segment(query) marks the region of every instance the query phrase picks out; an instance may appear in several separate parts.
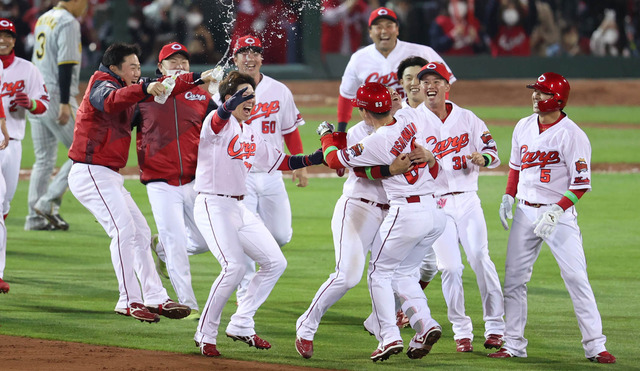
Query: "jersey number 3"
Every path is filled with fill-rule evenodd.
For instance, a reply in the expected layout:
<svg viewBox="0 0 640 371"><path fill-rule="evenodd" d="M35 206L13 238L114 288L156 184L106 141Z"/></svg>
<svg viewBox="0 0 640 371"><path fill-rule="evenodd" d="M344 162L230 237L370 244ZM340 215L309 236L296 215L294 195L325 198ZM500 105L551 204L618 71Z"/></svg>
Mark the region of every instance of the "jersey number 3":
<svg viewBox="0 0 640 371"><path fill-rule="evenodd" d="M37 48L35 52L37 59L41 60L44 56L45 50L45 45L46 37L44 33L45 32L40 32L36 38L37 44Z"/></svg>

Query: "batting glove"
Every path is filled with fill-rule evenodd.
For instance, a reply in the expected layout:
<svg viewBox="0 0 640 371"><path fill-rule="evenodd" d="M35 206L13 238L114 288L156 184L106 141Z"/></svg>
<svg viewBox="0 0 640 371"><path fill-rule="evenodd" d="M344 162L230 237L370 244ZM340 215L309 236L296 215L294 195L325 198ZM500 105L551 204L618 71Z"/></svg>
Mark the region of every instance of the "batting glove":
<svg viewBox="0 0 640 371"><path fill-rule="evenodd" d="M502 201L500 205L499 212L500 220L504 229L509 231L509 227L507 219L513 219L512 209L515 199L510 195L506 194L502 196Z"/></svg>
<svg viewBox="0 0 640 371"><path fill-rule="evenodd" d="M333 133L335 129L334 125L326 121L324 121L318 126L317 130L317 134L321 136L321 137L327 134Z"/></svg>
<svg viewBox="0 0 640 371"><path fill-rule="evenodd" d="M221 105L220 106L217 111L218 115L221 119L226 120L230 118L232 112L239 106L246 101L252 99L256 95L252 94L246 96L242 96L248 88L243 88L235 93L235 94Z"/></svg>
<svg viewBox="0 0 640 371"><path fill-rule="evenodd" d="M22 92L17 92L14 100L15 104L22 107L26 109L30 109L32 105L31 99L28 96L28 95Z"/></svg>
<svg viewBox="0 0 640 371"><path fill-rule="evenodd" d="M559 205L553 204L550 208L537 218L533 224L535 225L534 233L541 238L546 238L550 236L555 229L560 217L563 215L564 211Z"/></svg>

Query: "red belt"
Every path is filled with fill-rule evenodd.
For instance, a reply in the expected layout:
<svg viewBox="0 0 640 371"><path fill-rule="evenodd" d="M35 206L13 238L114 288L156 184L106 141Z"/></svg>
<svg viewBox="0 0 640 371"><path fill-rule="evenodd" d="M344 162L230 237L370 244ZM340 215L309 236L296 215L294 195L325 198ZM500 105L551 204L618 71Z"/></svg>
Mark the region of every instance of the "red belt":
<svg viewBox="0 0 640 371"><path fill-rule="evenodd" d="M388 204L376 203L378 202L371 201L364 198L363 198L358 199L362 202L381 208L383 210L387 210L390 208Z"/></svg>
<svg viewBox="0 0 640 371"><path fill-rule="evenodd" d="M529 201L522 200L522 204L523 203L527 206L533 207L535 208L539 208L545 206L549 206L549 204L532 203L528 202Z"/></svg>
<svg viewBox="0 0 640 371"><path fill-rule="evenodd" d="M421 196L415 195L413 196L406 197L406 201L409 203L419 203L421 200Z"/></svg>
<svg viewBox="0 0 640 371"><path fill-rule="evenodd" d="M244 195L237 196L229 195L220 194L216 194L217 196L231 198L238 200L238 201L242 201L244 199Z"/></svg>

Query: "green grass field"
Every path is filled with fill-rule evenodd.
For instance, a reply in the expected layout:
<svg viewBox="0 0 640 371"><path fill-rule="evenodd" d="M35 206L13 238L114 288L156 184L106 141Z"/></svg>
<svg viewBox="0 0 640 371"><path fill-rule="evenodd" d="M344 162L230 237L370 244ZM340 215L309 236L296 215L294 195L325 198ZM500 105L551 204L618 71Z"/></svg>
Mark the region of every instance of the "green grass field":
<svg viewBox="0 0 640 371"><path fill-rule="evenodd" d="M219 335L218 346L225 358L325 368L360 370L376 369L399 370L421 367L457 370L550 370L577 370L610 367L627 370L640 368L640 359L633 341L640 332L637 265L640 260L640 235L637 230L640 201L634 195L640 183L640 174L594 174L592 192L588 193L578 205L589 275L602 317L608 348L619 360L616 366L593 365L584 358L577 322L557 265L548 248L544 247L535 267L529 290L529 318L526 335L529 340L528 359L489 360L482 345L483 326L480 299L473 272L467 265L464 274L467 313L474 320L475 352L467 354L456 353L438 277L427 289L431 311L444 329L443 337L428 356L416 362L400 354L381 364L373 364L368 357L378 343L362 329L362 322L372 309L365 281L345 295L325 316L315 339L315 355L304 361L294 350L295 321L306 309L317 289L333 270L335 262L330 229L330 219L335 201L341 194L343 179L311 179L308 189L300 189L286 182L292 203L294 238L284 249L289 265L270 297L256 315L256 331L274 345L269 351L259 351ZM153 326L114 314L112 310L117 300L117 284L109 254L109 239L90 213L69 194L65 198L62 211L72 228L67 232L26 232L22 230L26 213L27 181L21 181L7 221L8 245L5 279L12 285L10 294L0 296L0 334L197 354L192 340L197 322L165 319ZM480 193L487 221L491 255L503 279L507 236L498 219L497 210L506 181L506 175L480 177ZM194 290L201 306L206 299L212 282L219 272L219 265L210 253L191 258ZM604 135L590 136L596 161L596 148L614 148L612 158L631 158L617 154L617 149L637 149L639 130L610 130ZM145 188L136 180L127 180L126 185L155 231ZM318 123L310 120L303 130L306 151L318 144L313 134ZM497 138L502 160L508 160L510 128ZM231 301L223 312L221 330L225 327L236 306ZM23 141L23 162L29 164L30 141ZM622 140L622 146L608 147L611 135ZM401 331L406 342L412 337L412 330ZM163 279L166 288L175 299L170 282ZM330 109L324 109L329 119L335 116Z"/></svg>

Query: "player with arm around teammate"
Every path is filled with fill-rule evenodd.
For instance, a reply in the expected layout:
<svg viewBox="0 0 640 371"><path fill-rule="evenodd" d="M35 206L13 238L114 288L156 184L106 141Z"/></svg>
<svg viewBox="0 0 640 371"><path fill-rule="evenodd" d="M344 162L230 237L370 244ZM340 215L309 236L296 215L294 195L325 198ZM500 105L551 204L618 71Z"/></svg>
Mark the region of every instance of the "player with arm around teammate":
<svg viewBox="0 0 640 371"><path fill-rule="evenodd" d="M424 357L441 336L441 327L431 316L426 298L417 281L416 277L420 262L444 228L444 215L436 206L433 196L434 189L433 180L437 175L439 166L431 154L427 162L419 164L407 173L386 178L381 181L391 207L379 230L381 244L372 246L371 258L367 275L372 301L373 317L377 324L374 333L379 341L379 347L369 356L373 361L384 360L404 349L399 329L396 324L394 292L399 296L404 311L411 309L413 314L410 319L412 328L416 331L407 351L408 357L414 359ZM339 151L333 136L327 135L331 130L322 124L318 130L321 136L326 163L332 168L363 166L372 166L391 163L399 154L409 152L413 143L424 143L429 129L429 121L438 120L432 113L420 114L412 109L404 109L391 116L391 97L386 87L379 83L368 83L359 88L354 104L358 106L361 117L372 124L377 131L355 145Z"/></svg>
<svg viewBox="0 0 640 371"><path fill-rule="evenodd" d="M424 66L417 75L422 87L424 102L418 109L432 111L441 121L435 128L435 133L427 138L427 145L442 165L439 175L435 182L436 187L435 198L446 215L446 226L444 232L432 245L437 257L438 268L442 273L442 290L448 309L448 317L453 326L457 352L473 352L473 329L471 318L466 315L462 275L464 269L458 244L462 245L470 265L475 273L483 307L483 318L485 322L485 348L497 348L501 347L504 330L504 312L502 291L496 268L489 255L486 223L477 190L480 167L495 168L500 164L496 144L484 122L471 112L446 99L446 95L450 90L449 73L445 66L438 62L431 62ZM428 282L429 278L421 277L421 282Z"/></svg>
<svg viewBox="0 0 640 371"><path fill-rule="evenodd" d="M34 29L35 43L32 61L42 74L50 96L50 103L46 113L37 116L29 115L35 158L29 183L28 202L29 212L26 218L24 230L62 229L67 231L69 224L58 214L62 198L68 187L68 175L72 164L70 160L66 161L51 181L56 160L59 141L66 147L70 147L74 134L74 122L78 105L75 97L79 92L78 88L81 59L81 38L80 25L77 19L85 13L88 6L88 0L60 0L55 7L39 17Z"/></svg>
<svg viewBox="0 0 640 371"><path fill-rule="evenodd" d="M585 193L591 190L591 147L587 136L567 115L563 110L569 98L570 86L567 80L557 73L547 72L539 76L536 82L526 86L532 90L533 114L520 120L514 128L506 191L499 209L500 218L505 230L509 229L507 218L511 218L514 198L518 199L508 242L505 266L504 295L506 327L503 346L498 352L487 355L492 358L527 357L527 341L524 335L527 318L527 284L531 277L533 267L544 241L549 246L559 266L561 274L572 301L582 336L582 343L586 358L596 363L615 363L616 358L605 349L606 338L602 332L602 322L587 274L581 233L577 223L577 213L574 206Z"/></svg>
<svg viewBox="0 0 640 371"><path fill-rule="evenodd" d="M374 243L380 243L378 231L389 208L388 200L381 183L381 177L405 173L413 168L412 161L418 162L427 161L421 157L424 148L420 146L420 151L413 151L409 154L400 154L391 165L383 169L370 169L360 168L350 171L343 187L343 194L336 203L331 221L336 263L335 270L317 291L309 307L296 321L296 349L303 358L311 358L314 352L313 341L322 317L331 306L360 282L368 253ZM333 133L337 141L346 142L341 148L355 145L374 132L374 127L364 120L350 128L347 133L341 132ZM395 96L391 112L395 113L401 106L400 98L394 90ZM368 179L367 174L372 177L371 171L382 171L377 179Z"/></svg>
<svg viewBox="0 0 640 371"><path fill-rule="evenodd" d="M135 45L115 43L106 50L99 68L91 78L79 109L73 143L69 151L69 158L74 161L69 176L70 190L82 205L89 210L103 227L111 239L110 250L120 294L114 312L148 322L158 322L161 315L171 318L182 318L190 314L190 307L171 301L155 269L150 247L150 229L145 218L124 186L124 178L118 171L127 164L132 127L131 123L137 102L165 93L165 89L161 82L148 82L138 83L140 78L139 48ZM199 78L199 74L184 74L176 83L172 93L177 94L193 87L193 82Z"/></svg>
<svg viewBox="0 0 640 371"><path fill-rule="evenodd" d="M180 303L191 308L193 316L197 316L199 308L191 283L191 277L188 250L192 253L208 251L207 245L195 224L193 210L196 194L193 188L196 168L199 139L203 120L209 112L217 108L210 95L201 85L193 85L193 88L179 94L170 96L165 103L161 104L149 99L138 104L137 151L141 182L145 184L158 232L158 243L155 247L159 259L165 259L169 277ZM189 53L185 46L176 42L164 45L159 54L158 71L161 77L171 76L179 79L190 70Z"/></svg>
<svg viewBox="0 0 640 371"><path fill-rule="evenodd" d="M249 283L244 299L239 304L226 329L226 335L260 349L268 349L272 346L256 334L253 317L260 306L267 298L288 264L276 241L258 216L247 209L242 201L247 191L246 178L252 168L257 167L259 171L272 172L278 170L290 170L323 163L320 149L310 156L287 156L261 137L251 125L245 125L244 121L250 118L255 101L253 94L255 82L251 76L233 70L221 83L219 90L223 103L204 120L200 138L195 184L194 188L198 193L195 203L194 212L196 223L209 248L221 265L221 272L213 283L208 299L202 311L194 338L204 356L221 356L216 345L222 310L245 273L247 256L258 263L260 267Z"/></svg>

